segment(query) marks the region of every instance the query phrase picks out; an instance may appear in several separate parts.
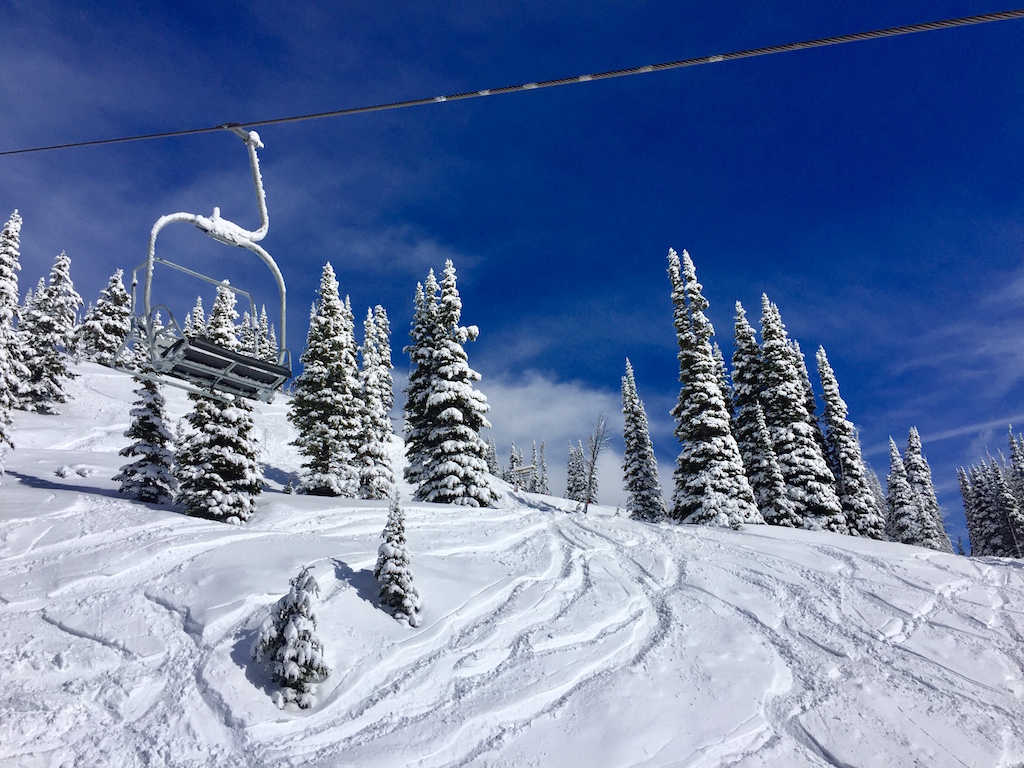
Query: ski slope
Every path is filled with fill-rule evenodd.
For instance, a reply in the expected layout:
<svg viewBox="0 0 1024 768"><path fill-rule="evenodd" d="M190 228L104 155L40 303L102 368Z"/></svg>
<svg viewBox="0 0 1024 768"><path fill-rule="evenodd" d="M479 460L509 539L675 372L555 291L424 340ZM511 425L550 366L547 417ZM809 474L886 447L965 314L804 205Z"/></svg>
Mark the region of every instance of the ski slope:
<svg viewBox="0 0 1024 768"><path fill-rule="evenodd" d="M16 413L17 450L8 455L0 503L0 766L1011 766L1024 762L1021 703L1024 686L1024 572L1015 561L972 560L900 545L762 526L736 531L635 523L602 506L583 517L560 499L507 492L498 510L406 503L409 547L425 613L419 629L403 627L377 606L372 570L387 509L380 503L286 495L281 489L297 466L283 399L258 411L269 484L254 518L242 528L198 520L120 498L111 478L120 466L132 386L124 376L92 364L80 366L61 417ZM248 654L259 623L302 565L312 565L321 590L318 629L332 671L311 710L279 710L271 703L269 682ZM185 397L168 391L172 422L188 410Z"/></svg>

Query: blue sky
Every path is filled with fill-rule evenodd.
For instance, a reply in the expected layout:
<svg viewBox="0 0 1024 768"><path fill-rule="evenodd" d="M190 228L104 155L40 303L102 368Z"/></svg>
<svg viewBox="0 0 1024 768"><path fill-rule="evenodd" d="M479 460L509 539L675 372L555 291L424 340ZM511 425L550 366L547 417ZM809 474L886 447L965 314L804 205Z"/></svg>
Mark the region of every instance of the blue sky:
<svg viewBox="0 0 1024 768"><path fill-rule="evenodd" d="M260 129L271 226L265 245L280 263L290 290L289 345L298 356L322 264L330 259L358 315L380 302L392 317L396 351L405 342L415 283L450 257L458 268L466 321L482 329L469 354L493 407L494 434L503 453L509 441L546 440L554 477L563 471L567 439L584 436L600 409L618 418L618 387L627 354L633 362L666 475L677 453L668 412L679 390L665 257L669 247L689 250L697 266L720 342L730 355L734 301L741 300L755 322L766 291L809 358L824 344L870 460L884 481L888 435L904 445L910 425L919 427L954 538L963 530L954 468L1003 447L1007 422L1024 423L1024 312L1024 22L1014 21L500 97ZM0 148L5 149L314 112L585 73L1007 8L994 2L620 2L526 2L376 3L6 3L0 62ZM256 223L242 144L228 133L0 158L0 215L22 212L22 289L33 286L62 248L72 256L75 286L92 301L114 269L139 263L154 219L177 209L207 214L215 204L240 224ZM167 240L175 255L265 292L258 267L186 231ZM187 311L200 288L167 283L168 299ZM613 479L605 483L608 501L621 498Z"/></svg>

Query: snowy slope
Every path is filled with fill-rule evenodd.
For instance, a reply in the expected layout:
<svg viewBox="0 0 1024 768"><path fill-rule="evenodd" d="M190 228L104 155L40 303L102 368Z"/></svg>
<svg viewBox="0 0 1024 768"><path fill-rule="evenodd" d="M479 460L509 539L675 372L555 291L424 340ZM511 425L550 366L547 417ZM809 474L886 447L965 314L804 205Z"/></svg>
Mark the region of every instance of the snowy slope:
<svg viewBox="0 0 1024 768"><path fill-rule="evenodd" d="M377 608L371 570L387 510L382 504L285 495L280 489L296 466L283 400L259 410L271 486L252 521L241 528L197 520L118 498L113 481L131 396L131 380L95 365L82 365L63 416L16 415L18 449L8 457L0 506L0 766L262 766L293 765L718 766L991 766L1024 762L1020 715L1024 681L1024 572L1016 562L959 558L894 544L761 526L735 531L634 523L601 506L584 518L559 499L522 495L488 511L408 503L408 535L416 582L426 607L421 627L411 631ZM272 704L264 675L249 659L249 646L266 611L305 564L312 564L321 589L319 633L333 670L311 711L280 711ZM183 395L168 393L176 418L188 408Z"/></svg>

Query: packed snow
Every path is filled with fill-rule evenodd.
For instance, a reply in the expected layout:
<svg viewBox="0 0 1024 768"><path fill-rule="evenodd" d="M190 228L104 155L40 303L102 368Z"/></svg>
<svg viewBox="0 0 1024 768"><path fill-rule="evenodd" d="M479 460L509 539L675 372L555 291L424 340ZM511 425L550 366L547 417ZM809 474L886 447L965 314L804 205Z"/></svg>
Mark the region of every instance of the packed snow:
<svg viewBox="0 0 1024 768"><path fill-rule="evenodd" d="M131 378L93 364L82 364L58 416L17 412L0 499L0 764L24 766L444 766L455 765L536 766L1010 766L1024 761L1020 713L1024 684L1024 571L1016 560L969 558L837 534L762 526L733 530L635 522L596 504L585 517L559 498L517 492L495 480L502 494L497 509L415 503L402 485L410 566L422 603L421 624L411 629L381 607L373 573L388 503L284 494L299 467L285 397L256 409L268 487L249 522L238 526L186 517L166 508L124 500L115 481L134 395ZM318 686L312 708L276 707L270 675L249 653L261 625L303 566L318 582L317 630L331 675ZM190 408L182 392L167 389L169 421L174 425Z"/></svg>

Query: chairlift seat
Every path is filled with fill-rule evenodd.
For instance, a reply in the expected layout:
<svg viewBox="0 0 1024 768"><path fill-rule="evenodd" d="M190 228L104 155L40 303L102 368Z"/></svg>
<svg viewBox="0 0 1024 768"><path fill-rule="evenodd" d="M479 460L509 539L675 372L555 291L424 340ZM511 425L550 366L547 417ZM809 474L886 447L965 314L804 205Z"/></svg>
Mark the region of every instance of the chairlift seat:
<svg viewBox="0 0 1024 768"><path fill-rule="evenodd" d="M270 402L275 394L293 374L289 368L255 358L221 346L204 339L183 337L178 339L159 354L154 361L154 368L160 373L181 379L203 389L209 389L241 397Z"/></svg>

